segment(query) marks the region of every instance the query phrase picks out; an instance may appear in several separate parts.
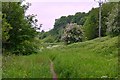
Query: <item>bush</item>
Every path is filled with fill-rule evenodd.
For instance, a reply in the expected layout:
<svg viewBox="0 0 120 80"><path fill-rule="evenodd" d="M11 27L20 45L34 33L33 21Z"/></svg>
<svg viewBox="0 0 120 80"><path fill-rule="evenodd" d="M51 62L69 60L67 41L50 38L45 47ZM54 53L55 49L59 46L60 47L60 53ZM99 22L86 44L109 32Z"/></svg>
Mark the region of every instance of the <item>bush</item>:
<svg viewBox="0 0 120 80"><path fill-rule="evenodd" d="M72 24L73 23L69 24L68 24L65 29L64 32L64 33L61 39L66 43L64 44L70 44L71 43L78 42L82 41L82 36L83 38L81 27L80 29L80 25L79 27L76 23Z"/></svg>
<svg viewBox="0 0 120 80"><path fill-rule="evenodd" d="M35 53L37 53L39 49L39 43L37 39L34 39L30 41L26 40L23 42L19 44L21 45L15 46L13 49L15 50L12 50L12 53L18 55L29 55Z"/></svg>

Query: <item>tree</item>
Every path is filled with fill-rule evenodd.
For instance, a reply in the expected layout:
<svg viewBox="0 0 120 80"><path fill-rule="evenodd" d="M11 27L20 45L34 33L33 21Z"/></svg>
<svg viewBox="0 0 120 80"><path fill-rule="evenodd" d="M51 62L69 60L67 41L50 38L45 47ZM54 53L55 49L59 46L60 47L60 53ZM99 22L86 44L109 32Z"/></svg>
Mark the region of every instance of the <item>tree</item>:
<svg viewBox="0 0 120 80"><path fill-rule="evenodd" d="M87 40L93 39L97 37L98 37L98 8L94 9L94 8L89 12L89 16L88 16L86 21L84 25L83 24L84 36Z"/></svg>
<svg viewBox="0 0 120 80"><path fill-rule="evenodd" d="M11 45L10 46L9 48L8 46L4 49L12 51L12 53L19 54L31 54L35 51L37 50L34 48L37 48L35 44L32 43L34 42L32 42L37 35L38 33L37 34L36 29L37 23L36 25L37 20L35 18L36 15L31 15L25 16L25 13L28 8L29 8L29 4L27 5L23 5L22 7L21 3L23 2L3 2L2 5L3 6L5 7L2 7L2 13L5 15L7 15L1 19L3 19L3 25L2 23L3 31L3 35L7 36L5 37L9 36L9 39L7 39L7 43L8 42L10 43L8 44L7 45ZM5 47L6 45L5 43Z"/></svg>
<svg viewBox="0 0 120 80"><path fill-rule="evenodd" d="M86 19L84 26L83 24L84 28L83 26L84 34L85 38L88 40L90 40L98 37L99 35L99 31L97 30L99 30L98 26L100 25L98 24L99 20L98 17L99 19L98 15L99 16L98 14L99 10L98 8L94 8L90 11L89 11L88 15L89 14L87 17L87 21ZM102 38L104 36L106 36L106 31L107 27L106 22L108 21L107 18L109 15L109 11L110 13L113 7L110 6L113 6L113 3L104 3L102 6L102 13L101 20L102 18L101 25L101 34Z"/></svg>
<svg viewBox="0 0 120 80"><path fill-rule="evenodd" d="M77 12L73 17L71 22L73 23L77 23L77 25L83 25L86 19L86 17L88 14L84 12L83 13L79 12Z"/></svg>
<svg viewBox="0 0 120 80"><path fill-rule="evenodd" d="M68 23L64 31L64 34L63 34L61 39L67 44L73 43L76 42L82 41L82 37L83 37L81 28L80 27L80 26L75 23L74 24L70 23L69 25Z"/></svg>
<svg viewBox="0 0 120 80"><path fill-rule="evenodd" d="M109 3L111 2L107 3L104 3L102 6L102 17L101 15L102 20L102 24L101 28L102 26L101 31L101 36L106 36L106 34L107 24L105 23L109 20L107 19L109 15L109 14L113 8L113 7L110 6L114 6L114 3Z"/></svg>
<svg viewBox="0 0 120 80"><path fill-rule="evenodd" d="M116 36L120 34L120 22L119 24L120 16L120 10L119 9L120 5L119 7L120 3L114 3L113 10L112 8L111 14L110 12L108 19L107 17L108 21L106 24L107 24L107 30L106 31L107 35Z"/></svg>

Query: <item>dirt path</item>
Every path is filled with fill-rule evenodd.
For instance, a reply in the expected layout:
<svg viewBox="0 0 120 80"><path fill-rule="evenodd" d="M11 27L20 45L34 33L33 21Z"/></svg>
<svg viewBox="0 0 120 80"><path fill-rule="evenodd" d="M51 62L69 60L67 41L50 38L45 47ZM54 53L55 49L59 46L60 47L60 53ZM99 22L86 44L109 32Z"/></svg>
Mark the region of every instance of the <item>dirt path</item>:
<svg viewBox="0 0 120 80"><path fill-rule="evenodd" d="M54 65L51 59L49 59L50 61L50 67L51 73L53 77L53 80L57 80L57 75L54 70Z"/></svg>

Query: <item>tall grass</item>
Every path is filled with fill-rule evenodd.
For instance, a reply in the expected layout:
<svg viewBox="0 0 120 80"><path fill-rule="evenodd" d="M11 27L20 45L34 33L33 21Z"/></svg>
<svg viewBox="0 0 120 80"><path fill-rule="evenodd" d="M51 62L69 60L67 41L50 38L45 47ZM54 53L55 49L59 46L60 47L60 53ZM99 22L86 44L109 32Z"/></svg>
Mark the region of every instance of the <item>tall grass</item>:
<svg viewBox="0 0 120 80"><path fill-rule="evenodd" d="M94 40L72 44L66 47L60 48L60 47L53 50L50 52L49 50L49 53L56 55L55 60L54 58L55 69L58 74L59 77L70 78L75 78L73 77L80 78L100 78L105 76L110 78L115 77L117 77L118 71L118 56L117 58L118 50L118 46L117 48L118 42L118 38L116 37L112 38L108 37L105 37L100 39L98 38Z"/></svg>
<svg viewBox="0 0 120 80"><path fill-rule="evenodd" d="M48 48L50 49L44 48L39 54L35 54L28 56L13 56L3 57L3 77L6 78L10 78L8 77L15 78L51 78L52 76L51 72L50 71L50 65L49 58L53 61L55 70L56 73L59 78L101 78L103 77L114 78L118 76L118 68L117 63L118 65L118 59L117 54L118 54L117 50L118 48L117 44L118 38L116 37L112 38L108 37L104 37L100 39L98 39L100 38L89 41L76 43L66 46L60 46L53 48Z"/></svg>
<svg viewBox="0 0 120 80"><path fill-rule="evenodd" d="M39 55L37 55L33 54L35 55L25 56L11 56L3 57L3 78L46 78L46 77L48 78L52 76L50 73L49 65L49 61L47 57L41 54Z"/></svg>

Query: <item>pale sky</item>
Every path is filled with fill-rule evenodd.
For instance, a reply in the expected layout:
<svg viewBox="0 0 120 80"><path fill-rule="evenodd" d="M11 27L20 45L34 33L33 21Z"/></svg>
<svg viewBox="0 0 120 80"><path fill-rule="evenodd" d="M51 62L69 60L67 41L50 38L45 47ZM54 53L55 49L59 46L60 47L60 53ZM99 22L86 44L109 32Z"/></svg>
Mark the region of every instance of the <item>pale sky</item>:
<svg viewBox="0 0 120 80"><path fill-rule="evenodd" d="M54 27L55 19L57 19L61 17L62 16L74 15L77 12L87 12L93 8L94 7L98 7L98 3L93 0L26 0L26 2L30 2L32 4L29 8L26 13L26 15L31 14L37 14L38 24L43 24L41 30L43 30L47 31L53 28Z"/></svg>

